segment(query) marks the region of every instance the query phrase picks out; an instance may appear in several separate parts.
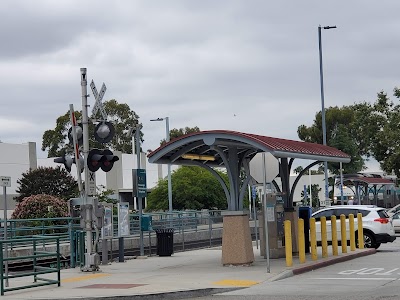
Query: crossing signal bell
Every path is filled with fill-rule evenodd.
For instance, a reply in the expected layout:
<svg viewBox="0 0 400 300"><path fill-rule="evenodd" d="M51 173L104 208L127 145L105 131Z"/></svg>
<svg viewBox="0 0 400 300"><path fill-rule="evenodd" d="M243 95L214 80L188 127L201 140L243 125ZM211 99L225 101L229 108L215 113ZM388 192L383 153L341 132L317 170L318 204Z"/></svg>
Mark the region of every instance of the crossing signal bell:
<svg viewBox="0 0 400 300"><path fill-rule="evenodd" d="M82 145L83 143L83 126L82 124L78 124L78 125L74 127L76 127L77 141L79 145ZM71 143L73 144L72 127L71 127L68 132L68 138L70 142Z"/></svg>
<svg viewBox="0 0 400 300"><path fill-rule="evenodd" d="M54 160L55 163L60 163L64 165L65 169L69 172L71 172L72 163L73 164L77 163L76 162L76 158L70 155L64 155L64 156L56 158ZM79 159L80 167L80 172L82 173L84 169L84 161L82 157L80 155Z"/></svg>
<svg viewBox="0 0 400 300"><path fill-rule="evenodd" d="M119 160L119 157L113 154L113 152L107 149L101 150L97 149L93 149L89 151L89 152L87 160L87 164L88 168L91 172L95 172L101 168L104 172L108 172L113 168L114 162Z"/></svg>
<svg viewBox="0 0 400 300"><path fill-rule="evenodd" d="M111 141L115 134L115 129L112 123L110 122L104 121L106 122L101 122L96 125L94 133L95 140L101 143L107 143Z"/></svg>

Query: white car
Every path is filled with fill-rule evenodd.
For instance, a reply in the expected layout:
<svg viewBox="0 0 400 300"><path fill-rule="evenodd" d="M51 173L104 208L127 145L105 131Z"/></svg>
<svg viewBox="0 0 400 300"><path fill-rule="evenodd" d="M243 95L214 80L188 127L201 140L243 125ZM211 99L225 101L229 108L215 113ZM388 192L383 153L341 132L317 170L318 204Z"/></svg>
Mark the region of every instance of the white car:
<svg viewBox="0 0 400 300"><path fill-rule="evenodd" d="M400 232L400 211L397 211L396 213L392 215L392 221L395 231L396 232Z"/></svg>
<svg viewBox="0 0 400 300"><path fill-rule="evenodd" d="M395 206L394 207L387 210L387 212L390 217L394 215L396 212L400 211L400 204L399 204Z"/></svg>
<svg viewBox="0 0 400 300"><path fill-rule="evenodd" d="M348 219L350 214L354 215L354 222L356 234L356 241L357 239L357 233L358 227L357 216L358 212L362 214L363 227L364 243L364 248L378 248L383 243L393 242L396 239L394 227L390 218L384 208L377 207L373 205L337 205L324 208L312 214L312 217L316 219L316 223L317 241L321 241L321 230L320 217L325 216L327 220L327 237L328 241L331 241L332 232L330 220L332 215L337 216L337 225L336 223L338 241L341 241L341 236L340 215L346 215L346 229L347 233L346 237L348 241L350 236L349 231L349 221ZM359 244L357 240L355 244Z"/></svg>

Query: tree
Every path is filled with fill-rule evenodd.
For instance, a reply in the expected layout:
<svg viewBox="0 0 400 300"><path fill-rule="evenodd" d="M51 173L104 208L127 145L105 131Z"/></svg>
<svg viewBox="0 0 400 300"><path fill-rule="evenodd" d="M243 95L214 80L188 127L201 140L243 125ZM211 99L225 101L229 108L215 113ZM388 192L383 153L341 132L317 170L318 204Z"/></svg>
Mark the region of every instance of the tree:
<svg viewBox="0 0 400 300"><path fill-rule="evenodd" d="M327 145L331 146L343 151L351 156L351 162L343 165L345 172L348 170L355 174L364 168L364 161L361 155L367 153L369 145L363 144L363 139L361 135L356 133L354 129L356 117L361 117L361 115L356 113L355 107L351 106L343 106L342 108L336 107L331 107L326 110L326 129ZM318 112L311 127L307 127L305 124L298 127L298 135L301 140L314 143L323 143L322 138L322 117L321 112ZM339 172L339 164L328 163L328 169L332 172L336 174ZM358 112L362 112L367 106L359 104L358 107Z"/></svg>
<svg viewBox="0 0 400 300"><path fill-rule="evenodd" d="M227 205L227 200L224 191L220 184L209 171L203 168L195 166L183 166L171 174L172 181L173 208L177 210L190 209L198 210L201 209L226 209ZM168 210L168 185L166 179L162 179L158 183L157 187L147 196L148 203L147 210ZM225 173L217 171L224 179L227 183L227 176Z"/></svg>
<svg viewBox="0 0 400 300"><path fill-rule="evenodd" d="M40 195L35 195L23 198L23 200L18 203L12 215L12 219L28 219L47 218L51 218L68 217L68 206L66 202L59 198L50 195L42 194Z"/></svg>
<svg viewBox="0 0 400 300"><path fill-rule="evenodd" d="M359 149L355 140L350 134L346 127L342 124L338 124L332 133L331 137L330 146L337 148L350 155L352 160L351 163L346 164L342 164L344 173L349 174L356 173L364 169L364 161L360 154ZM332 173L337 175L340 174L340 163L328 163L329 169Z"/></svg>
<svg viewBox="0 0 400 300"><path fill-rule="evenodd" d="M21 178L16 181L19 186L16 191L20 195L14 199L18 202L21 202L27 196L45 194L57 197L66 200L78 196L79 192L77 182L66 170L59 166L54 168L50 167L42 167L23 173Z"/></svg>
<svg viewBox="0 0 400 300"><path fill-rule="evenodd" d="M321 191L321 187L320 189L319 184L312 184L311 187L312 205L314 207L318 207L319 205L319 192ZM301 192L301 196L303 199L302 201L304 205L309 205L310 203L310 185L308 185L307 188L307 196L305 199L304 191Z"/></svg>
<svg viewBox="0 0 400 300"><path fill-rule="evenodd" d="M170 130L170 140L172 140L181 136L192 133L199 132L201 132L200 131L199 127L196 126L192 128L191 127L187 127L178 129L174 128L175 129ZM166 140L164 139L160 141L160 145L162 145L166 143Z"/></svg>
<svg viewBox="0 0 400 300"><path fill-rule="evenodd" d="M132 137L127 134L128 131L137 120L138 122L139 116L126 104L119 104L116 100L112 99L103 103L105 112L106 112L108 121L112 122L115 128L115 134L112 140L106 144L102 144L94 140L94 130L95 128L94 119L89 119L89 144L90 148L107 148L114 151L120 151L124 153L132 153ZM69 111L67 113L57 118L55 128L51 130L46 130L43 135L42 142L42 151L48 151L48 157L53 157L62 156L66 153L71 153L73 149L72 145L69 144L68 135L68 131L71 126L70 119L70 114ZM77 120L81 119L82 115L81 111L76 111L75 114ZM99 111L95 117L98 120L102 118ZM144 134L141 131L141 140Z"/></svg>
<svg viewBox="0 0 400 300"><path fill-rule="evenodd" d="M385 93L382 92L378 94L378 100L373 104L374 111L370 117L371 122L377 122L380 129L375 132L375 137L371 146L371 151L373 156L380 164L381 169L390 174L393 172L400 178L400 130L399 126L400 122L400 104L395 104L389 99ZM394 90L394 95L398 100L400 97L400 90L396 87Z"/></svg>

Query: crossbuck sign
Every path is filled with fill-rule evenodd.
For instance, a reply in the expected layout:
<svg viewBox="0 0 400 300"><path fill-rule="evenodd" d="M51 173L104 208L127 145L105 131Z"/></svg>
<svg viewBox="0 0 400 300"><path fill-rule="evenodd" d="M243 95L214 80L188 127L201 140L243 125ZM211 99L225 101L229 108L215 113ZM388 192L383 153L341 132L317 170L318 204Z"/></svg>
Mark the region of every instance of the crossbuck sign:
<svg viewBox="0 0 400 300"><path fill-rule="evenodd" d="M92 115L94 116L100 109L101 115L102 113L103 120L106 120L106 116L107 117L103 107L102 100L107 89L105 84L103 82L103 84L99 94L97 91L97 89L93 80L92 81L90 85L91 88L96 101L92 111Z"/></svg>

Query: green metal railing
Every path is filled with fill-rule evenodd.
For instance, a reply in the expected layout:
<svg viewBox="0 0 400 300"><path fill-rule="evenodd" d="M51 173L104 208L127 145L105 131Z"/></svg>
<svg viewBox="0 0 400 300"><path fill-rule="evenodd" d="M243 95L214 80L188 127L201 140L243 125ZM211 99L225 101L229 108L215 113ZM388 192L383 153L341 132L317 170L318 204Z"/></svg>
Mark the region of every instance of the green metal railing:
<svg viewBox="0 0 400 300"><path fill-rule="evenodd" d="M38 235L43 236L56 236L62 241L70 241L71 234L76 230L80 230L79 223L80 218L64 217L66 218L51 218L29 219L11 219L7 220L8 224L7 229L7 238L14 240L9 245L12 250L14 247L33 246L24 239L26 238L33 237ZM0 220L1 232L2 237L4 234L4 220Z"/></svg>
<svg viewBox="0 0 400 300"><path fill-rule="evenodd" d="M4 257L3 251L0 251L0 292L3 296L5 292L19 290L48 285L57 284L59 287L61 282L60 273L60 238L55 236L50 237L48 236L40 236L38 235L32 238L27 238L4 240L0 240L1 249L4 249L4 244L9 244L23 241L32 245L32 255L13 257ZM15 274L11 274L5 273L4 265L7 265L9 261L22 260L32 260L33 268L31 272L23 272ZM32 275L35 283L23 285L15 287L8 287L8 280L14 278L27 277ZM38 258L52 258L57 260L56 267L38 266ZM55 242L55 251L38 250L38 244L42 245L49 242ZM57 279L51 279L37 276L51 273L57 273Z"/></svg>
<svg viewBox="0 0 400 300"><path fill-rule="evenodd" d="M33 238L38 235L42 236L57 237L60 243L68 243L70 246L70 267L84 266L85 234L80 227L80 217L68 217L66 218L18 219L8 219L7 234L9 249L22 248L20 247L31 248L33 242L28 238ZM222 222L221 211L174 211L170 213L167 212L143 213L151 218L152 222L152 226L147 230L149 237L158 229L172 228L175 232L183 234L186 232L197 231L199 225L210 225L210 246L211 244L211 238L212 224L214 224ZM135 213L129 215L130 223L130 229L129 236L133 237L140 234L139 221L139 214ZM114 234L114 238L118 238L118 220L115 215L113 222L114 226L113 230ZM4 221L0 219L0 235L4 235Z"/></svg>

